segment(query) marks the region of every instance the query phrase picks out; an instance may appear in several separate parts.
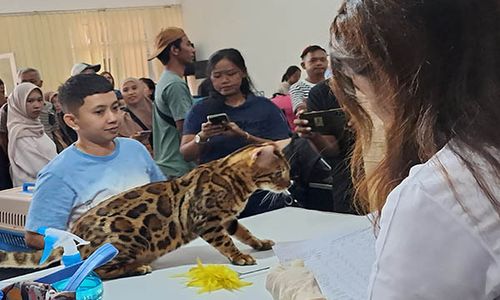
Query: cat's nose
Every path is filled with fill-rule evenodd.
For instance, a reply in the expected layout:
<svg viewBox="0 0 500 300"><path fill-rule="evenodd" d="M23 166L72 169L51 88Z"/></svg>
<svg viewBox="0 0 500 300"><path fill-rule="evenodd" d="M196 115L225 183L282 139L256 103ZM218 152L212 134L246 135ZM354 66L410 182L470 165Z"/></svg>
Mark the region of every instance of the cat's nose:
<svg viewBox="0 0 500 300"><path fill-rule="evenodd" d="M288 180L284 179L279 182L279 187L284 188L282 189L287 189L291 187L293 185L293 181L292 180Z"/></svg>

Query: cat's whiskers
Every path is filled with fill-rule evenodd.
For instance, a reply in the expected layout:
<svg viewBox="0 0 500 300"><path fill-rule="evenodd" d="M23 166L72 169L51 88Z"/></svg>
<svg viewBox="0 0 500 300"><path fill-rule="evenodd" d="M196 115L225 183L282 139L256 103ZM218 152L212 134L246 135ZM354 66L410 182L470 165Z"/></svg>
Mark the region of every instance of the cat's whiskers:
<svg viewBox="0 0 500 300"><path fill-rule="evenodd" d="M259 205L261 206L263 204L269 199L267 198L270 198L273 193L274 192L268 191L264 191L267 192L265 196L262 199Z"/></svg>
<svg viewBox="0 0 500 300"><path fill-rule="evenodd" d="M262 199L260 203L260 205L262 205L270 199L269 203L269 207L272 207L275 203L280 197L285 197L285 201L284 201L286 205L290 205L292 204L294 200L292 195L291 194L288 190L284 190L279 192L270 191L266 191L267 193Z"/></svg>

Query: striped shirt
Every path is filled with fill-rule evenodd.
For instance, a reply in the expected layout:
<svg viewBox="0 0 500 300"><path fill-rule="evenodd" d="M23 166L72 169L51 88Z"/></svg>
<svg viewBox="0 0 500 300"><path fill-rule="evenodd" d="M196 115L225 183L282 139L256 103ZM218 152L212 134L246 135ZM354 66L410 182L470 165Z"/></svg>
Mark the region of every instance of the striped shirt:
<svg viewBox="0 0 500 300"><path fill-rule="evenodd" d="M297 107L302 103L304 103L304 101L308 96L310 89L316 84L311 83L308 81L304 79L299 81L291 86L289 92L292 102L293 110L296 111Z"/></svg>

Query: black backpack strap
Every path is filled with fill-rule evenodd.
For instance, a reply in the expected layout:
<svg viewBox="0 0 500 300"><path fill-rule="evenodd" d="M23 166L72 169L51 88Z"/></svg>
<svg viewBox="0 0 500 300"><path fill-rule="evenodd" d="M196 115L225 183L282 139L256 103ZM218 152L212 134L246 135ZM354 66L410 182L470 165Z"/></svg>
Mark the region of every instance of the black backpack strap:
<svg viewBox="0 0 500 300"><path fill-rule="evenodd" d="M173 118L163 113L159 108L157 104L158 99L157 101L154 101L154 105L156 110L162 119L170 125L174 127L175 128L177 128L175 121Z"/></svg>
<svg viewBox="0 0 500 300"><path fill-rule="evenodd" d="M129 113L133 121L137 123L143 130L149 130L149 128L128 108L126 107L124 107L123 110L124 111Z"/></svg>

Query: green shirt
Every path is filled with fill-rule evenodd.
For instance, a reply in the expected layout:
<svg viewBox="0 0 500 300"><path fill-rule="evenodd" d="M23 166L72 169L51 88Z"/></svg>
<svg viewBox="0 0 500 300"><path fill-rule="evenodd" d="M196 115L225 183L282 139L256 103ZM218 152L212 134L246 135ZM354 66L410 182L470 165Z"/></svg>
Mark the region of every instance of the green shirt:
<svg viewBox="0 0 500 300"><path fill-rule="evenodd" d="M183 175L194 168L195 164L191 162L186 162L179 150L181 136L176 127L163 120L157 110L158 109L164 114L171 117L176 121L183 120L193 104L193 100L187 85L178 75L166 69L162 74L157 84L155 92L155 107L153 113L153 139L154 159L166 176L172 176L177 177Z"/></svg>

